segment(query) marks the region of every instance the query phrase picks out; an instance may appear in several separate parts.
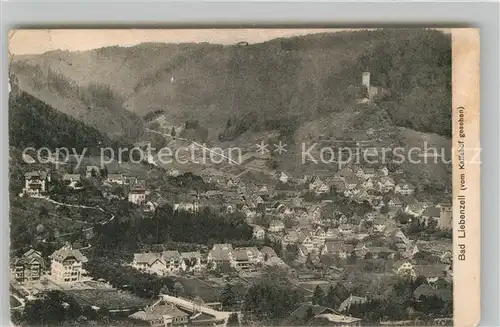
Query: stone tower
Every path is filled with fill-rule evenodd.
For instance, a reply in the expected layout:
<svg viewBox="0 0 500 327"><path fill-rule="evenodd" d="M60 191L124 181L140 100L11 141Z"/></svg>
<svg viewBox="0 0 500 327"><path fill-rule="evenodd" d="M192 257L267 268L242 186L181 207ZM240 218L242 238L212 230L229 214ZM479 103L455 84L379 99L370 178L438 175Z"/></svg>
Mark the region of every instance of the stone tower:
<svg viewBox="0 0 500 327"><path fill-rule="evenodd" d="M368 91L369 89L370 91L370 72L363 72L362 75L362 86L366 87Z"/></svg>

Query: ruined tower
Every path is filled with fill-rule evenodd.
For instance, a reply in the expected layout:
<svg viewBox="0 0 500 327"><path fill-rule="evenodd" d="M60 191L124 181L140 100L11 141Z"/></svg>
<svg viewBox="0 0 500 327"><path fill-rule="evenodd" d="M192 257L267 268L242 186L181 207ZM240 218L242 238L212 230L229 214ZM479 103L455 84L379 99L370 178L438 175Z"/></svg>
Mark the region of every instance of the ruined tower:
<svg viewBox="0 0 500 327"><path fill-rule="evenodd" d="M370 72L363 72L362 75L362 86L366 87L368 91L369 89L370 91Z"/></svg>

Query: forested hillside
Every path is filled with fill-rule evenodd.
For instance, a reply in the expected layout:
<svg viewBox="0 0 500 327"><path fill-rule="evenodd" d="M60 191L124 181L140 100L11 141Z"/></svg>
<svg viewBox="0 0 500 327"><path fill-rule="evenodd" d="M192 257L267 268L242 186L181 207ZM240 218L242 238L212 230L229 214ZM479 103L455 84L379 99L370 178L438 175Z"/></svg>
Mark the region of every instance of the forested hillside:
<svg viewBox="0 0 500 327"><path fill-rule="evenodd" d="M86 147L95 147L101 144L105 144L109 143L109 139L102 135L96 129L92 128L77 120L55 110L47 104L22 91L18 98L11 97L9 100L9 145L20 149L28 147L33 147L37 148L46 147L53 149L60 147L74 148L80 151Z"/></svg>
<svg viewBox="0 0 500 327"><path fill-rule="evenodd" d="M384 29L320 34L275 39L263 43L246 45L182 44L142 44L131 47L111 47L76 53L57 51L35 56L24 56L16 59L14 66L27 88L36 89L41 99L54 102L53 106L85 121L91 121L93 126L109 124L116 127L120 109L111 118L99 113L94 116L78 108L78 114L71 114L72 109L51 98L51 90L43 85L32 85L38 77L38 84L46 82L48 68L52 75L83 88L106 90L113 95L113 104L97 103L96 107L110 107L123 108L142 116L155 112L164 112L166 119L174 124L195 120L208 129L211 138L231 139L248 130L274 129L279 122L308 122L352 109L350 88L361 85L361 72L370 71L372 84L388 90L388 94L376 104L388 112L392 124L424 132L431 132L449 137L451 132L451 40L449 35L433 30L411 29Z"/></svg>

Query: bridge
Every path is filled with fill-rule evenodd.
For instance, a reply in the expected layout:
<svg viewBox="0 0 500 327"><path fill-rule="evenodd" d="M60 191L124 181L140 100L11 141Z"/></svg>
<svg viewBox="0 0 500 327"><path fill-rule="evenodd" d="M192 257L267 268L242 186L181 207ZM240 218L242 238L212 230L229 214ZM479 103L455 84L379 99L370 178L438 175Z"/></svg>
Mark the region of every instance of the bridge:
<svg viewBox="0 0 500 327"><path fill-rule="evenodd" d="M186 299L162 294L160 296L164 302L173 304L183 309L193 312L193 313L198 312L204 313L213 316L218 320L223 320L226 322L229 317L233 312L220 311L214 310L214 309L200 303L197 303L191 300Z"/></svg>

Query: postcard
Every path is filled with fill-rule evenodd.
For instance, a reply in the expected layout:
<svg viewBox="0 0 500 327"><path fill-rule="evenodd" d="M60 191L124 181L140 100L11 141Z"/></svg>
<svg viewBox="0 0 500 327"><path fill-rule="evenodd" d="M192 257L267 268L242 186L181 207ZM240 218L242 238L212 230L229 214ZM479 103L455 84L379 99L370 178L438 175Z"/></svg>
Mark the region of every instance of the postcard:
<svg viewBox="0 0 500 327"><path fill-rule="evenodd" d="M18 29L9 31L10 306L12 323L17 326L378 326L476 326L480 319L480 253L479 30L470 28L375 28L273 29Z"/></svg>

